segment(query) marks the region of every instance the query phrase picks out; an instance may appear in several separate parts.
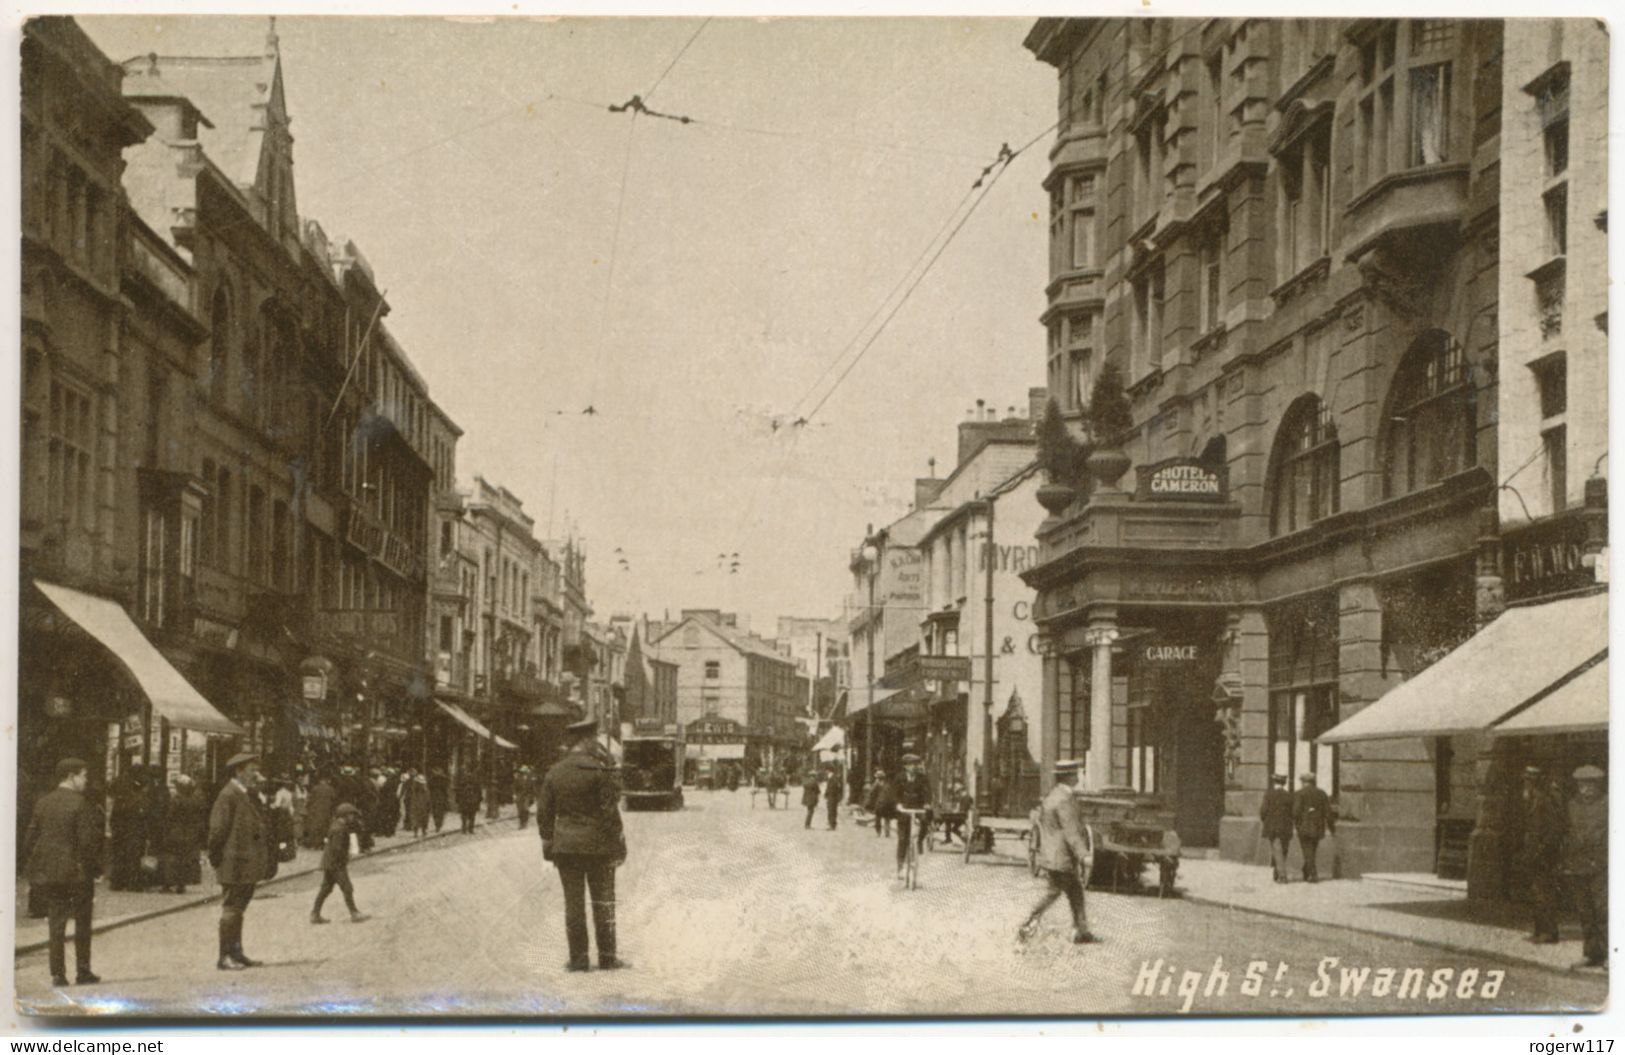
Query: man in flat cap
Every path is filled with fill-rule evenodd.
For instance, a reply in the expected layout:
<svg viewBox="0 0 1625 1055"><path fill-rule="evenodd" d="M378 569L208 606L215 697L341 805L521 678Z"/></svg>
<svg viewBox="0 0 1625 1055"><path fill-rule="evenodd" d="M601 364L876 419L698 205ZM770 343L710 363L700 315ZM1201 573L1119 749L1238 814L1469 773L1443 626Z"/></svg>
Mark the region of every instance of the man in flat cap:
<svg viewBox="0 0 1625 1055"><path fill-rule="evenodd" d="M1288 883L1288 856L1294 833L1293 795L1287 788L1287 775L1276 774L1271 777L1271 788L1265 793L1260 810L1263 837L1268 841L1271 851L1273 881L1277 883Z"/></svg>
<svg viewBox="0 0 1625 1055"><path fill-rule="evenodd" d="M1559 941L1559 912L1558 877L1553 874L1553 864L1559 862L1568 821L1563 793L1559 783L1537 766L1532 765L1525 768L1522 792L1523 827L1520 851L1520 871L1532 904L1533 924L1530 941L1540 944L1551 944Z"/></svg>
<svg viewBox="0 0 1625 1055"><path fill-rule="evenodd" d="M223 890L217 968L232 971L260 965L245 954L243 947L244 916L258 883L269 875L271 859L268 824L251 791L259 781L258 758L250 753L239 753L226 762L229 778L216 799L209 818L208 856Z"/></svg>
<svg viewBox="0 0 1625 1055"><path fill-rule="evenodd" d="M903 756L903 773L895 788L897 809L924 810L929 807L931 796L929 782L922 769L920 755L910 753ZM898 877L902 876L905 868L908 844L911 837L916 840L916 853L923 853L930 825L930 816L921 816L917 831L914 825L914 815L898 812L896 816L897 824L896 859Z"/></svg>
<svg viewBox="0 0 1625 1055"><path fill-rule="evenodd" d="M1607 865L1608 836L1607 827L1606 773L1594 765L1584 765L1574 771L1575 793L1568 805L1567 836L1562 859L1562 870L1582 923L1583 935L1583 958L1575 967L1604 967L1607 962L1607 906L1608 888Z"/></svg>
<svg viewBox="0 0 1625 1055"><path fill-rule="evenodd" d="M1040 918L1059 897L1066 896L1073 915L1072 942L1080 944L1097 941L1088 928L1084 890L1093 861L1092 841L1074 794L1082 764L1074 759L1055 762L1055 783L1039 808L1039 865L1047 877L1048 886L1018 930L1018 940L1026 941L1036 934Z"/></svg>
<svg viewBox="0 0 1625 1055"><path fill-rule="evenodd" d="M95 878L100 874L103 849L103 817L101 809L83 795L88 779L88 764L78 758L63 758L55 768L57 787L35 802L23 849L28 881L47 906L49 922L49 963L54 987L67 986L65 947L68 920L73 919L75 931L76 983L89 985L101 980L91 970L92 917Z"/></svg>
<svg viewBox="0 0 1625 1055"><path fill-rule="evenodd" d="M1317 784L1314 774L1306 773L1299 775L1300 787L1294 798L1294 824L1303 858L1302 869L1303 880L1310 883L1318 883L1318 845L1327 834L1335 834L1335 819L1329 797Z"/></svg>
<svg viewBox="0 0 1625 1055"><path fill-rule="evenodd" d="M625 861L627 852L619 806L621 788L612 763L595 750L596 720L589 719L568 725L564 731L568 748L565 757L549 769L541 784L536 817L545 860L551 861L559 872L564 900L569 972L590 969L585 895L591 890L593 926L600 970L630 966L617 955L615 911L615 869Z"/></svg>

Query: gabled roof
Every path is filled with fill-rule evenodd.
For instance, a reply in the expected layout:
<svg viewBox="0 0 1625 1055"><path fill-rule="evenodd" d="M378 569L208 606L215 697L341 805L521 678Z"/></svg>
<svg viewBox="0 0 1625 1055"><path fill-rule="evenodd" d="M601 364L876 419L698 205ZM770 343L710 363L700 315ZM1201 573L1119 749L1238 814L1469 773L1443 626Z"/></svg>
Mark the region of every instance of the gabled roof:
<svg viewBox="0 0 1625 1055"><path fill-rule="evenodd" d="M251 186L257 183L265 135L273 114L284 115L279 56L270 49L265 55L216 57L144 55L124 61L124 95L131 99L186 100L202 115L197 139L213 162L238 186Z"/></svg>
<svg viewBox="0 0 1625 1055"><path fill-rule="evenodd" d="M698 615L690 615L680 621L650 643L658 647L685 626L691 624L707 630L740 653L774 660L781 663L792 664L790 660L778 653L774 647L761 639Z"/></svg>

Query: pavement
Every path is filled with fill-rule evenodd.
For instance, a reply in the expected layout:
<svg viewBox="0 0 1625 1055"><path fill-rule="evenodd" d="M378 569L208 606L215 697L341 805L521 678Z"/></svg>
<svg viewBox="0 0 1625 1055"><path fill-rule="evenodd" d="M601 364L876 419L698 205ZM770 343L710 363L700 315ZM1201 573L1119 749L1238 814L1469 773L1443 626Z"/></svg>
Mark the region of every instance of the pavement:
<svg viewBox="0 0 1625 1055"><path fill-rule="evenodd" d="M1367 934L1391 937L1451 952L1492 957L1504 961L1566 972L1582 957L1581 931L1576 918L1564 918L1558 944L1541 945L1528 942L1532 922L1525 906L1469 900L1463 896L1417 883L1370 878L1277 884L1271 881L1269 867L1222 860L1182 859L1178 882L1186 900L1260 915L1314 923Z"/></svg>
<svg viewBox="0 0 1625 1055"><path fill-rule="evenodd" d="M1015 931L1046 887L1019 860L936 851L921 859L919 889L906 890L895 876L892 842L853 824L805 829L802 810L751 809L748 793L694 792L681 812L626 814L630 859L616 876L620 952L632 969L567 973L558 874L541 860L537 835L507 822L363 857L352 866L358 901L370 920L351 925L331 902L328 927L306 922L318 877L296 874L263 887L246 916L245 947L266 966L234 974L214 970L216 909L198 903L101 933L94 944L100 984L51 989L43 951L16 957L17 1011L29 1016L135 1015L518 1016L522 1017L824 1015L1396 1014L1592 1010L1606 1001L1606 978L1571 974L1387 936L1188 899L1090 892L1089 920L1099 944L1073 945L1064 902L1050 906L1031 942L1017 942ZM1211 873L1193 866L1181 875L1195 891Z"/></svg>
<svg viewBox="0 0 1625 1055"><path fill-rule="evenodd" d="M165 893L155 889L144 891L115 891L108 889L105 876L97 882L93 930L95 934L218 901L220 890L207 859L201 862L203 882L188 887L185 894ZM27 908L28 890L26 882L19 880L15 892L15 951L17 955L47 948L48 942L48 920L28 917ZM320 872L321 850L300 848L294 860L280 864L277 877L262 887ZM403 831L391 838L377 838L369 856L419 844L409 831ZM443 831L429 833L424 841L461 836L458 814L449 813ZM516 816L511 806L503 807L498 819L514 823ZM481 827L490 822L483 811L478 822Z"/></svg>

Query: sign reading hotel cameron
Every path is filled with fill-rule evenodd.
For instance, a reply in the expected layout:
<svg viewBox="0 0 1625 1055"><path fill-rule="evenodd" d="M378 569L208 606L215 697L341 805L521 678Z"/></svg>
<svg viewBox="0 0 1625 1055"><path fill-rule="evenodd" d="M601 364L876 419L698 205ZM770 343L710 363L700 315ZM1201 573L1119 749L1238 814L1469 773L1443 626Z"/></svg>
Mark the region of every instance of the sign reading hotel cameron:
<svg viewBox="0 0 1625 1055"><path fill-rule="evenodd" d="M1225 468L1212 466L1192 458L1181 457L1166 460L1138 468L1138 499L1144 501L1181 501L1222 502L1227 499L1227 473Z"/></svg>

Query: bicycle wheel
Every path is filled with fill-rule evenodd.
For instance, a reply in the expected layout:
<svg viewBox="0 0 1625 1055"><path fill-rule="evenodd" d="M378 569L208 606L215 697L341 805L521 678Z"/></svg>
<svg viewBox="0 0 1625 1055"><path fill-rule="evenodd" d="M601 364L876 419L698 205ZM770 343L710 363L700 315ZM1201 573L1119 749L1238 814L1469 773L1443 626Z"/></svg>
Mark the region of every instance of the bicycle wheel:
<svg viewBox="0 0 1625 1055"><path fill-rule="evenodd" d="M911 836L906 860L905 871L905 889L914 890L918 885L919 856L915 844Z"/></svg>

